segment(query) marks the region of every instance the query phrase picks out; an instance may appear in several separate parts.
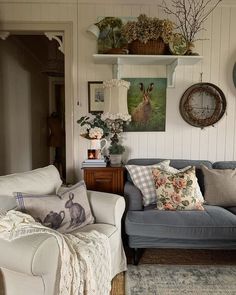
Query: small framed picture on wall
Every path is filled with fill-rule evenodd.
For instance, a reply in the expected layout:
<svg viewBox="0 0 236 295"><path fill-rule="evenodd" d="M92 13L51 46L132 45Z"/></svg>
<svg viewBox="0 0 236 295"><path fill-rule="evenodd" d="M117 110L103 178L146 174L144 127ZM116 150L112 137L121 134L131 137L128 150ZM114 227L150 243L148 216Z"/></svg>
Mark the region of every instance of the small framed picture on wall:
<svg viewBox="0 0 236 295"><path fill-rule="evenodd" d="M101 81L89 81L88 84L88 108L89 113L99 113L103 112L104 106L104 93L103 82Z"/></svg>

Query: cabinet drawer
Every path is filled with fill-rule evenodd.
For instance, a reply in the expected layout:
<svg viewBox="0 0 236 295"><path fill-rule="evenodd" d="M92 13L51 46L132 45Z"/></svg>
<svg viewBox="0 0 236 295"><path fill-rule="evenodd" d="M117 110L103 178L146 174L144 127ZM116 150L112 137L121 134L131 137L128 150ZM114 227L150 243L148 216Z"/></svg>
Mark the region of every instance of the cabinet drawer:
<svg viewBox="0 0 236 295"><path fill-rule="evenodd" d="M124 180L124 168L122 167L110 167L98 168L94 168L90 167L92 168L84 168L84 179L88 189L106 192L121 194L123 194Z"/></svg>

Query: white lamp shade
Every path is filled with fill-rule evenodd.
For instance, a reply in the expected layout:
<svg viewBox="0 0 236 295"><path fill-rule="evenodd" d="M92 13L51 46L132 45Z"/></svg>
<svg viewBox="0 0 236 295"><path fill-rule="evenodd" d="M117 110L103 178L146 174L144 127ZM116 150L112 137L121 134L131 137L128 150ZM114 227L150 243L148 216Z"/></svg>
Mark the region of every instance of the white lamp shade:
<svg viewBox="0 0 236 295"><path fill-rule="evenodd" d="M108 80L103 82L104 92L104 113L116 114L118 113L126 115L130 113L128 113L127 100L127 92L130 86L130 82L124 81L125 80L111 79L113 80Z"/></svg>

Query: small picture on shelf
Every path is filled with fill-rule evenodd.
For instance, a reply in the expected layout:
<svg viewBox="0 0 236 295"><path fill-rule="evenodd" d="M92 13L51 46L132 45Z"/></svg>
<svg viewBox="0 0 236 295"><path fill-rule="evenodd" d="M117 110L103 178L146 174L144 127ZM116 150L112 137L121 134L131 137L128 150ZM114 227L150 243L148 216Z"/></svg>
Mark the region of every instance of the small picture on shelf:
<svg viewBox="0 0 236 295"><path fill-rule="evenodd" d="M87 159L88 158L90 160L96 159L100 159L101 155L101 154L100 150L92 149L88 149Z"/></svg>

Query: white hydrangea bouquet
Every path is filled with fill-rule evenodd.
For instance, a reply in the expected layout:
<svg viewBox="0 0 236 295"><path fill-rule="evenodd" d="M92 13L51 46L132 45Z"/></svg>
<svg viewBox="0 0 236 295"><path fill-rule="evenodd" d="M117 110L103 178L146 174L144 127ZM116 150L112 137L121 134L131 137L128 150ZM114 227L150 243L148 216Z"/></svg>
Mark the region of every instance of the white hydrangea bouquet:
<svg viewBox="0 0 236 295"><path fill-rule="evenodd" d="M80 135L85 138L90 139L100 139L104 138L109 135L109 128L107 124L104 120L101 119L101 114L97 114L94 116L84 116L80 118L77 122L81 127L80 131Z"/></svg>

